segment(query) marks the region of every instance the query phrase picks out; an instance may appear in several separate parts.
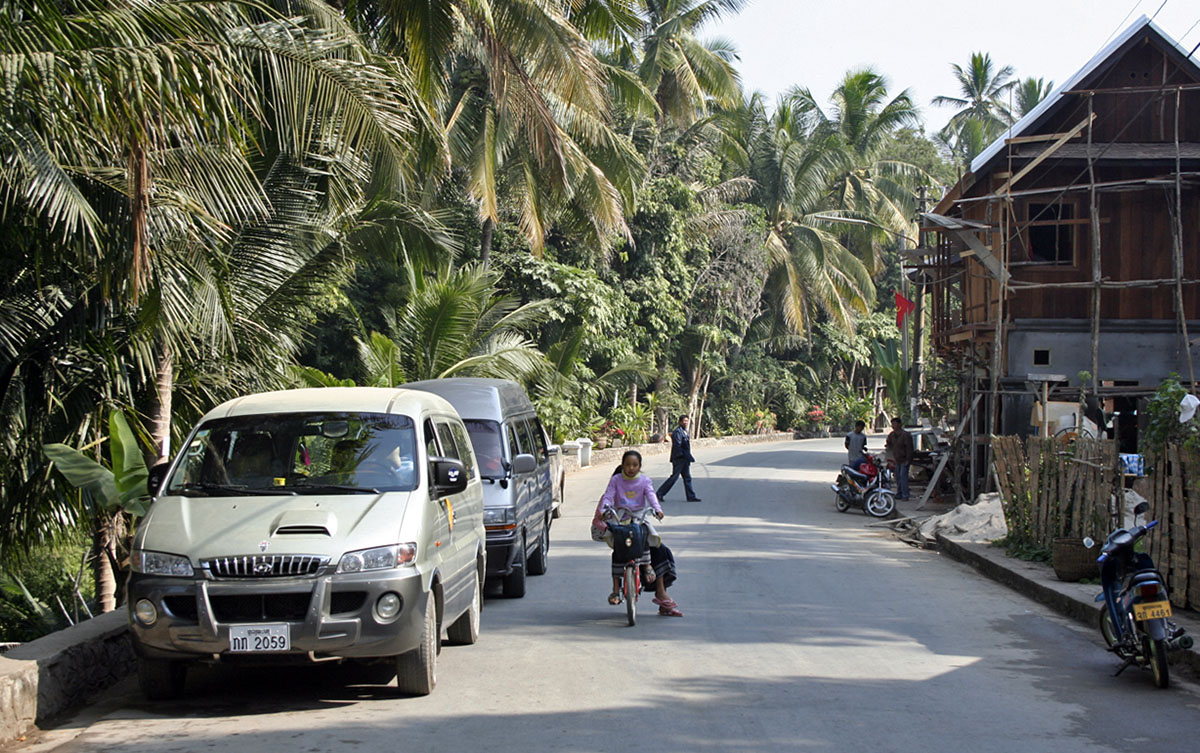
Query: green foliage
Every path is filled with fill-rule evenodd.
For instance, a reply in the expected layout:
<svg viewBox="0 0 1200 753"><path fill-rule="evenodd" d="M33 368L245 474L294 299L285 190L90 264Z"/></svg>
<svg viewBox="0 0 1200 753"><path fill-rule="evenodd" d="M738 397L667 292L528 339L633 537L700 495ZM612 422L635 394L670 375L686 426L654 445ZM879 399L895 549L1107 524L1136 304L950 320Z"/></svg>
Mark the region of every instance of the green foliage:
<svg viewBox="0 0 1200 753"><path fill-rule="evenodd" d="M878 368L885 385L888 396L893 406L894 414L906 420L909 413L909 371L901 356L898 343L893 340L885 343L876 342L872 344Z"/></svg>
<svg viewBox="0 0 1200 753"><path fill-rule="evenodd" d="M65 605L73 620L88 617L79 600L90 603L92 595L92 584L89 578L83 577L85 564L80 558L89 548L86 533L73 528L54 543L34 546L27 554L9 564L0 574L0 642L28 642L64 626L68 623L59 604Z"/></svg>
<svg viewBox="0 0 1200 753"><path fill-rule="evenodd" d="M1147 425L1143 436L1143 450L1163 450L1167 444L1179 444L1189 449L1200 450L1200 416L1195 416L1186 423L1180 423L1180 403L1188 393L1180 382L1177 374L1173 373L1162 382L1146 405Z"/></svg>
<svg viewBox="0 0 1200 753"><path fill-rule="evenodd" d="M108 443L109 457L107 465L98 462L80 450L54 443L45 445L44 451L55 467L73 486L88 493L101 509L111 512L120 510L139 517L145 514L149 498L146 486L148 471L140 448L122 413L114 410L110 415Z"/></svg>

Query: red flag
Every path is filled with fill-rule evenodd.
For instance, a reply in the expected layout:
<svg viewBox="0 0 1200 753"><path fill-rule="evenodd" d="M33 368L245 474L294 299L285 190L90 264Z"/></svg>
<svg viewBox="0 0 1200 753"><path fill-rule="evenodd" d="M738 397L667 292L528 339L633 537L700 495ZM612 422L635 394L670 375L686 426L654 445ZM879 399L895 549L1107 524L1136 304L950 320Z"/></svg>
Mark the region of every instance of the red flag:
<svg viewBox="0 0 1200 753"><path fill-rule="evenodd" d="M895 292L895 303L897 308L896 317L898 328L902 328L904 318L915 310L916 304L905 297L899 292Z"/></svg>

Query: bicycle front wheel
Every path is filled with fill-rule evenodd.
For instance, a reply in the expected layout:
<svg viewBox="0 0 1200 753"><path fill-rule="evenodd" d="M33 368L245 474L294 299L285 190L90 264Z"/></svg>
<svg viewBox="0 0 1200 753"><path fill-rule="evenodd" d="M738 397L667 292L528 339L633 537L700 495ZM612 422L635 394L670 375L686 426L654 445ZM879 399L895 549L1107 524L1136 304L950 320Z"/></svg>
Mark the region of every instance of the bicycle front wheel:
<svg viewBox="0 0 1200 753"><path fill-rule="evenodd" d="M638 580L637 566L633 564L627 564L624 569L623 584L623 594L626 605L628 624L633 627L636 622L636 607L638 592L637 584Z"/></svg>

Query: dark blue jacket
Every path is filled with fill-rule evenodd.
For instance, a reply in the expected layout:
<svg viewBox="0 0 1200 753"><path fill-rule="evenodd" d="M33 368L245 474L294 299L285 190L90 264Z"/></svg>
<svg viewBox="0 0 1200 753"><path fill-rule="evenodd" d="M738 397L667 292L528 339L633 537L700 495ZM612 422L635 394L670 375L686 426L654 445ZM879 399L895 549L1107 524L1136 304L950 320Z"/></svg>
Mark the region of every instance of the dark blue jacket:
<svg viewBox="0 0 1200 753"><path fill-rule="evenodd" d="M696 462L690 451L690 437L686 429L681 426L676 426L671 433L672 447L669 460L673 463L684 462Z"/></svg>

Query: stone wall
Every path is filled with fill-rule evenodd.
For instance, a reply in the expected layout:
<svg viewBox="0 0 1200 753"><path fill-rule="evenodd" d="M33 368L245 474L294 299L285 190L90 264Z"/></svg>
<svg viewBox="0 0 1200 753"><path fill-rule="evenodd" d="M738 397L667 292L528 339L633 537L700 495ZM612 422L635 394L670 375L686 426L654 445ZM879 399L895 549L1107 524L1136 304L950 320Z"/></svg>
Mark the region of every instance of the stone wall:
<svg viewBox="0 0 1200 753"><path fill-rule="evenodd" d="M123 608L12 649L0 656L0 743L20 738L40 723L85 704L98 693L136 670L136 659L128 633L128 615ZM692 447L700 448L782 441L794 438L791 432L696 439ZM591 466L616 467L626 447L591 451ZM646 457L670 453L670 442L633 446ZM578 455L564 455L563 462L567 474L579 470Z"/></svg>
<svg viewBox="0 0 1200 753"><path fill-rule="evenodd" d="M39 723L85 704L96 694L134 671L135 659L128 633L128 615L122 608L9 650L0 659L0 742L10 741L25 734Z"/></svg>

